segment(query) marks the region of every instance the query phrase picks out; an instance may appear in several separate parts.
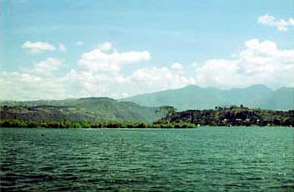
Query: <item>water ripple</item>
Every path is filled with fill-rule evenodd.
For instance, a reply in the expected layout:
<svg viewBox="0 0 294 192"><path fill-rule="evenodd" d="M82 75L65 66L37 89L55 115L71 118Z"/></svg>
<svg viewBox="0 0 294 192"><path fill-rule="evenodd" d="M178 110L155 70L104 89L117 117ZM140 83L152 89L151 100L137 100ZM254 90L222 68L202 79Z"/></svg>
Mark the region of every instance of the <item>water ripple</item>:
<svg viewBox="0 0 294 192"><path fill-rule="evenodd" d="M212 127L206 128L181 130L131 129L95 129L90 131L81 129L70 130L46 129L1 129L0 161L1 165L1 190L6 191L243 191L294 191L294 128L269 127L261 128L238 128Z"/></svg>

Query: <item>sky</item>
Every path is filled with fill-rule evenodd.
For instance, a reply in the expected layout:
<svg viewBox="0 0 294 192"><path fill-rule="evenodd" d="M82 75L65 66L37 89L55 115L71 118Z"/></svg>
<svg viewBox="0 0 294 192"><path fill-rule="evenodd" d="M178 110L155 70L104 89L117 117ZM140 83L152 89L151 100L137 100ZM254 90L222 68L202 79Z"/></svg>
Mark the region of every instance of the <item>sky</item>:
<svg viewBox="0 0 294 192"><path fill-rule="evenodd" d="M256 84L264 84L271 88L294 87L294 18L293 14L294 6L294 0L252 0L248 1L240 0L135 0L85 0L81 1L63 0L1 0L1 33L0 100L22 100L59 99L89 97L104 97L121 98L169 89L175 89L190 85L196 85L202 87L214 87L222 89L247 87Z"/></svg>

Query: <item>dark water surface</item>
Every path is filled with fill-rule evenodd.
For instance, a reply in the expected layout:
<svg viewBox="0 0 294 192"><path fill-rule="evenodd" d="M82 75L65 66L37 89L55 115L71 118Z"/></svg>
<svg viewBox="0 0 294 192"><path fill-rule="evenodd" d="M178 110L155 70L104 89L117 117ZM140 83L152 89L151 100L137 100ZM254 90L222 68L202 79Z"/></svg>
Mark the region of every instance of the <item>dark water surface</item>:
<svg viewBox="0 0 294 192"><path fill-rule="evenodd" d="M1 137L0 151L1 155L1 191L149 191L255 191L294 191L294 128L276 127L252 128L236 127L232 128L226 127L205 127L197 129L176 130L172 129L51 129L0 129Z"/></svg>

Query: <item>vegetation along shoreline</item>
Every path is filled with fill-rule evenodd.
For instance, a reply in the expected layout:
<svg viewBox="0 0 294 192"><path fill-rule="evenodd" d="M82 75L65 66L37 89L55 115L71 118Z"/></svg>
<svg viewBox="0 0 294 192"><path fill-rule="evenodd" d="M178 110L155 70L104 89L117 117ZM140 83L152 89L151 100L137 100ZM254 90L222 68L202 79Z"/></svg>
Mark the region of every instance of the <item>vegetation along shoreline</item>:
<svg viewBox="0 0 294 192"><path fill-rule="evenodd" d="M196 128L200 126L247 126L245 127L254 126L275 126L294 127L294 110L284 111L278 111L259 109L251 109L240 105L242 106L219 107L215 107L215 109L207 110L189 110L180 112L176 112L175 108L170 106L159 107L158 112L167 114L164 117L151 123L143 122L119 122L115 121L109 122L85 121L74 121L66 119L60 120L61 119L53 120L34 120L27 117L22 119L23 116L10 113L8 114L2 107L1 114L0 127L23 128Z"/></svg>

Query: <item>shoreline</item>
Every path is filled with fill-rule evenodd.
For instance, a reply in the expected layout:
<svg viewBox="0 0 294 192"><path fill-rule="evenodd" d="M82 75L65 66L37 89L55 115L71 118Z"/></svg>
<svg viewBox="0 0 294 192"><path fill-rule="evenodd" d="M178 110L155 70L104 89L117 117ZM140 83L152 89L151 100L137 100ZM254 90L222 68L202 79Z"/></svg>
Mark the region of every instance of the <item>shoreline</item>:
<svg viewBox="0 0 294 192"><path fill-rule="evenodd" d="M293 126L272 125L267 125L263 126L255 125L248 126L238 125L231 126L221 125L209 125L197 126L195 125L194 127L190 126L186 126L172 125L163 124L159 125L142 127L127 127L123 126L117 127L106 126L96 127L56 127L58 126L53 127L39 126L34 127L28 126L4 126L0 125L0 130L1 128L14 129L18 129L22 128L31 129L188 129L207 128L211 128L215 127L226 128L265 128L265 127L269 128L273 127L288 128L293 128Z"/></svg>

